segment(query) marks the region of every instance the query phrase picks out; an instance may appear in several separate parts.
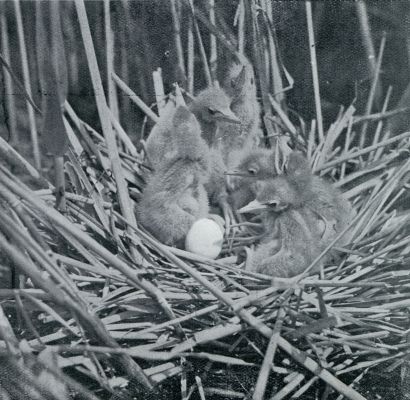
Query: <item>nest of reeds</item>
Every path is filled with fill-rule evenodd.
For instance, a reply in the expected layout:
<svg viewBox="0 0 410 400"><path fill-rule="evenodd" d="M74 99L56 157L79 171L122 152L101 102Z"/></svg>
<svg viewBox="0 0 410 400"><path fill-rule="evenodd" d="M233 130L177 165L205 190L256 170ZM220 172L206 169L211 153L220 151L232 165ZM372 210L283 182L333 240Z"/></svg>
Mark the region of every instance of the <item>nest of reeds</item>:
<svg viewBox="0 0 410 400"><path fill-rule="evenodd" d="M183 398L264 398L265 394L276 400L287 398L323 398L374 399L378 393L361 384L376 370L388 371L388 376L406 379L408 358L408 309L410 298L408 265L410 244L408 197L410 132L392 136L384 121L396 111L387 111L389 93L381 113L356 116L353 105L342 111L325 132L320 119L307 130L306 125L294 126L275 97L264 96L271 111L265 119L268 141L282 153L289 146L305 150L316 173L333 180L355 207L357 215L351 222L352 242L341 249L336 240L307 269L312 269L332 246L341 253L340 263L322 267L318 275L288 280L246 272L238 259L238 252L255 242L252 224L227 238L220 259L212 260L163 245L137 225L133 210L144 184L145 162L143 155L131 142L114 113L110 112L101 90L96 98L103 136L81 119L66 101L63 117L69 145L65 165L65 191L60 191L61 180L50 183L5 141L0 138L0 150L3 160L0 166L0 251L3 270L10 268L20 274L20 285L14 289L0 289L0 331L2 338L0 393L2 397L43 399L68 397L94 399L101 398L122 399L143 396L172 396L177 389ZM77 0L77 9L95 91L102 89L84 8ZM155 122L159 117L114 73L113 82ZM357 136L372 129L371 139L358 144ZM21 182L22 175L30 177L30 185ZM372 103L378 75L368 101ZM51 386L62 388L58 394Z"/></svg>

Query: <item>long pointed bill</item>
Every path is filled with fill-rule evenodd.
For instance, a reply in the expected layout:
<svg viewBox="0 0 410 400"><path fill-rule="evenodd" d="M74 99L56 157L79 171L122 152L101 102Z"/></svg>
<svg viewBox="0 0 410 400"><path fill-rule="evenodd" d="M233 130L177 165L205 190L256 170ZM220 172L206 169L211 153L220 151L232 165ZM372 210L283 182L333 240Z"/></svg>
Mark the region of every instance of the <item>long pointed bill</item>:
<svg viewBox="0 0 410 400"><path fill-rule="evenodd" d="M246 213L255 213L266 210L267 208L267 206L263 204L256 200L254 200L248 204L237 211L237 212L241 214Z"/></svg>
<svg viewBox="0 0 410 400"><path fill-rule="evenodd" d="M232 79L232 81L233 85L237 88L243 88L243 87L245 83L246 75L246 70L244 65L236 78Z"/></svg>
<svg viewBox="0 0 410 400"><path fill-rule="evenodd" d="M228 122L236 124L241 124L241 120L229 109L225 109L225 110L219 112L217 117L219 120Z"/></svg>
<svg viewBox="0 0 410 400"><path fill-rule="evenodd" d="M224 175L233 176L248 177L252 175L239 171L235 170L230 170L232 171L226 171L225 170Z"/></svg>

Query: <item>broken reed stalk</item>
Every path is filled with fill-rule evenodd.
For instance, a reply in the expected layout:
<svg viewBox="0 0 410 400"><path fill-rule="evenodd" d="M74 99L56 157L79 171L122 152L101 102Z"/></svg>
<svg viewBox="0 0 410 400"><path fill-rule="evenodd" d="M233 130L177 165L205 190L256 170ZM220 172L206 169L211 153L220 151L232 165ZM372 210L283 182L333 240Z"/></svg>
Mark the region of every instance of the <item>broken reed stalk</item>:
<svg viewBox="0 0 410 400"><path fill-rule="evenodd" d="M383 121L379 120L374 134L372 143L373 145L377 144L380 140L380 134L382 130L383 126ZM386 114L388 106L392 91L392 86L390 85L387 91L380 115L381 114ZM375 153L376 152L371 152L369 155L368 159L370 160L374 159Z"/></svg>
<svg viewBox="0 0 410 400"><path fill-rule="evenodd" d="M182 76L183 80L186 81L186 74L184 58L183 50L180 31L181 31L181 26L176 6L176 0L170 0L170 5L173 25L174 41L175 47L176 49L179 72Z"/></svg>
<svg viewBox="0 0 410 400"><path fill-rule="evenodd" d="M53 158L55 173L55 178L54 182L55 184L56 200L55 207L62 212L66 212L66 203L65 186L64 163L64 156L54 156Z"/></svg>
<svg viewBox="0 0 410 400"><path fill-rule="evenodd" d="M26 44L24 36L24 31L22 18L20 4L20 0L14 0L14 4L18 37L19 43L19 47L21 59L23 75L24 88L30 98L32 97L27 53ZM37 169L41 170L41 157L39 145L38 136L34 112L29 103L30 102L26 102L29 119L31 137L33 148L34 164Z"/></svg>
<svg viewBox="0 0 410 400"><path fill-rule="evenodd" d="M319 83L317 63L316 50L316 45L315 41L313 24L312 11L312 5L310 0L305 2L308 31L309 41L310 57L312 72L312 76L314 92L316 113L317 119L319 139L322 141L324 137L323 122L321 103L320 94L320 87Z"/></svg>
<svg viewBox="0 0 410 400"><path fill-rule="evenodd" d="M158 113L160 117L164 114L166 102L165 101L165 95L162 77L162 70L161 68L157 68L157 70L152 73L153 76L154 88Z"/></svg>
<svg viewBox="0 0 410 400"><path fill-rule="evenodd" d="M371 88L367 102L366 106L365 115L370 115L372 110L373 105L376 93L376 90L379 84L379 79L381 68L382 61L386 40L386 33L384 32L381 42L374 71ZM363 125L360 135L359 142L359 147L361 148L364 146L368 127L368 122L366 121Z"/></svg>
<svg viewBox="0 0 410 400"><path fill-rule="evenodd" d="M106 55L107 82L108 96L108 104L110 109L115 118L119 121L119 115L117 94L116 89L115 82L114 84L112 76L114 69L114 61L115 57L114 52L114 36L111 25L110 0L104 0L104 19Z"/></svg>
<svg viewBox="0 0 410 400"><path fill-rule="evenodd" d="M7 117L6 119L11 141L13 144L18 143L19 137L17 129L17 116L16 111L15 98L13 89L13 85L11 77L8 73L6 68L3 64L3 72L5 88L5 100L7 111ZM0 14L1 40L1 48L4 55L5 60L9 66L10 64L10 51L9 44L8 25L7 20L4 9L4 5L1 5Z"/></svg>

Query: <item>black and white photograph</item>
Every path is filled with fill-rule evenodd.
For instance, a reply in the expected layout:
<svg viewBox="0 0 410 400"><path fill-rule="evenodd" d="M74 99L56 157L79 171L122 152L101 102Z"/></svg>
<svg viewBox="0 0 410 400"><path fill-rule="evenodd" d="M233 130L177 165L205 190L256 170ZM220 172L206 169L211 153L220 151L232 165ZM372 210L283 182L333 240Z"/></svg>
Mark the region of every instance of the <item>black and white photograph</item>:
<svg viewBox="0 0 410 400"><path fill-rule="evenodd" d="M410 400L410 0L0 0L0 400Z"/></svg>

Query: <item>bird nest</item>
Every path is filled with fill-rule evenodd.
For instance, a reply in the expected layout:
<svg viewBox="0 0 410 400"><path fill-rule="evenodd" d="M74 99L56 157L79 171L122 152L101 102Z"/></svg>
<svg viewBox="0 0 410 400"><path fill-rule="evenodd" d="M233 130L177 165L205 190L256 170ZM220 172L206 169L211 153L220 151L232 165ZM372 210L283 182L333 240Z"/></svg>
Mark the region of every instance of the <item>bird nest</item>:
<svg viewBox="0 0 410 400"><path fill-rule="evenodd" d="M357 214L350 224L353 233L351 243L340 249L336 240L329 247L337 248L342 256L337 265L325 265L316 276L307 274L298 279L279 279L245 271L238 257L242 250L255 243L254 223L244 224L226 237L220 259L212 260L162 244L124 216L118 172L112 172L106 140L78 117L71 108L67 108L68 133L71 145L66 166L69 190L65 193L66 205L63 211L56 211L54 187L1 139L0 192L1 201L0 247L3 266L13 266L24 278L25 285L18 289L0 289L2 304L2 347L9 350L7 363L24 370L19 358L22 354L41 355L47 350L57 356L48 369L70 389L86 398L126 398L137 393L170 393L180 389L183 398L262 398L264 393L272 394L272 399L293 398L314 399L319 390L335 398L363 399L376 398L378 393L362 383L372 371L388 371L388 376L406 372L408 313L410 298L408 264L410 236L408 226L409 132L392 137L377 134L373 143L361 148L355 147L354 130L375 119L380 133L383 115L356 117L352 106L340 115L322 139L313 131L299 135L299 146L304 146L316 172L332 180L352 202ZM142 155L127 141L124 151L119 153L120 177L128 183L129 207L133 208L143 187L144 161ZM30 175L31 183L26 185L10 170ZM20 383L0 375L1 386ZM310 266L310 271L326 252L325 250ZM26 365L26 375L33 376L30 367Z"/></svg>

